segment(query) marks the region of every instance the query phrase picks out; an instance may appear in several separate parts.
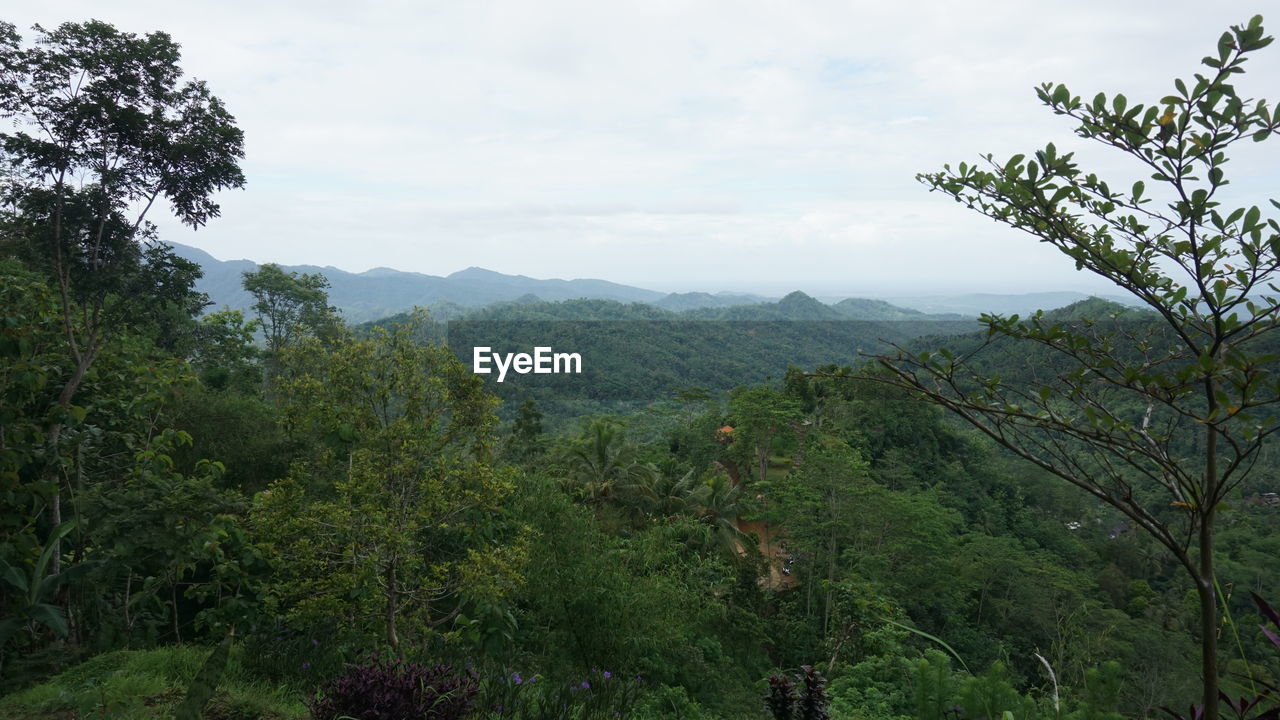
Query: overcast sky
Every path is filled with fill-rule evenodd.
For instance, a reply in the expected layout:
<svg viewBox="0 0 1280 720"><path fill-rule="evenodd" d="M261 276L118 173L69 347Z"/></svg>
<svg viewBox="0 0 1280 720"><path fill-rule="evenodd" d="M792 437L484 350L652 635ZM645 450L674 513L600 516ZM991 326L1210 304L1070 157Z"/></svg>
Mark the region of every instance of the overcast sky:
<svg viewBox="0 0 1280 720"><path fill-rule="evenodd" d="M537 277L596 277L663 290L729 290L875 296L948 292L1100 291L1106 287L1052 249L976 215L916 182L913 175L990 152L999 157L1037 149L1048 141L1079 152L1082 164L1127 179L1133 169L1112 153L1074 140L1070 123L1037 103L1033 86L1059 80L1087 99L1102 90L1149 103L1169 93L1174 76L1191 77L1222 31L1267 8L1263 2L812 2L516 1L343 2L62 2L2 2L4 19L26 28L97 17L130 32L168 31L182 46L186 74L206 80L246 131L245 189L220 195L224 215L194 233L157 214L164 239L201 247L218 258L319 265L359 271L379 266L442 275L472 266ZM1280 186L1280 142L1240 145L1228 172L1238 197L1256 203ZM1280 96L1279 43L1255 55L1238 86L1246 96ZM1280 11L1269 30L1280 31Z"/></svg>

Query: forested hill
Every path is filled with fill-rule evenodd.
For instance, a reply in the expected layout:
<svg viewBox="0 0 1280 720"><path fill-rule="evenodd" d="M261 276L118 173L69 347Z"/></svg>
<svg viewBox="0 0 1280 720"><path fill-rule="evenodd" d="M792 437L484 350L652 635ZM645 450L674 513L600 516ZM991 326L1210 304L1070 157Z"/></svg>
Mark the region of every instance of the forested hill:
<svg viewBox="0 0 1280 720"><path fill-rule="evenodd" d="M501 412L512 413L522 398L534 398L550 419L567 419L587 413L624 412L667 398L695 386L716 392L781 378L791 366L810 368L829 364L848 365L860 361L860 354L886 349L885 341L899 343L924 335L951 335L972 332L979 327L976 321L915 313L874 301L827 305L797 291L779 301L727 308L698 308L675 313L647 304L585 299L558 302L536 301L498 304L456 317L438 317L434 311L422 331L433 341L446 341L459 358L470 365L474 347L489 347L498 352L531 352L537 345L582 355L582 374L510 375L500 384L493 375L487 377L490 390L508 400ZM393 326L409 319L406 313L365 325Z"/></svg>
<svg viewBox="0 0 1280 720"><path fill-rule="evenodd" d="M505 303L497 303L484 308L465 313L466 319L489 321L550 320L595 321L610 320L763 321L870 321L883 322L906 321L939 322L961 322L965 328L977 327L972 318L951 314L932 315L897 307L883 301L860 299L848 299L832 305L827 305L797 290L777 301L765 301L726 307L699 307L676 311L664 309L662 305L638 302L624 303L606 299L578 299L554 302L528 297ZM427 306L432 315L438 319L453 319L456 315L439 318L435 307Z"/></svg>
<svg viewBox="0 0 1280 720"><path fill-rule="evenodd" d="M852 365L861 362L864 354L888 350L888 344L975 346L985 335L977 321L953 316L918 313L875 300L848 300L829 306L797 291L779 301L725 308L697 308L674 313L648 304L585 299L551 302L527 298L469 311L454 305L428 308L430 319L420 330L428 340L448 343L460 359L470 364L475 346L489 347L498 352L531 352L537 345L582 354L582 375L509 375L500 384L492 374L487 379L491 391L508 400L502 412L510 415L522 398L534 398L551 419L571 418L585 413L626 412L695 386L716 392L781 378L789 367L811 368L829 364ZM1044 322L1062 322L1081 317L1141 320L1144 312L1096 297L1044 313ZM410 319L406 312L363 325L391 327Z"/></svg>

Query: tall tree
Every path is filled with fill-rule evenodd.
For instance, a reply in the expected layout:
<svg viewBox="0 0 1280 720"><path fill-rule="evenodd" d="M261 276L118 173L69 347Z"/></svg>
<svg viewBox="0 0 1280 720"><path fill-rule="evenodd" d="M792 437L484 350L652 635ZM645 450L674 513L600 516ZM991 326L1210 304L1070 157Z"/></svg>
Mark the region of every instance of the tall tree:
<svg viewBox="0 0 1280 720"><path fill-rule="evenodd" d="M800 405L795 399L769 387L739 388L732 394L729 405L730 413L736 423L733 430L733 447L740 453L748 456L755 467L760 482L767 482L769 465L775 439L790 428L791 423L800 420Z"/></svg>
<svg viewBox="0 0 1280 720"><path fill-rule="evenodd" d="M213 193L245 184L238 162L243 156L243 135L221 103L200 80L183 82L178 45L160 31L140 37L98 21L63 24L51 32L35 25L36 41L26 46L12 24L0 23L0 110L11 127L0 135L3 158L3 190L6 207L2 251L20 256L49 275L60 305L66 367L45 434L50 478L55 475L62 428L87 372L110 339L130 327L198 310L202 300L190 291L199 269L155 244L155 228L146 219L156 200L164 200L182 223L197 228L220 213ZM51 525L61 524L60 490L54 489L49 508ZM61 554L54 552L53 567L56 574Z"/></svg>
<svg viewBox="0 0 1280 720"><path fill-rule="evenodd" d="M336 309L328 304L327 290L330 286L328 280L321 274L286 272L276 264L265 264L256 271L243 272L243 286L255 299L254 309L264 329L268 349L274 357L301 332L324 333L336 326Z"/></svg>
<svg viewBox="0 0 1280 720"><path fill-rule="evenodd" d="M1222 207L1228 148L1240 140L1266 141L1276 134L1280 119L1265 102L1242 98L1232 83L1250 53L1271 44L1258 17L1221 35L1214 54L1202 59L1209 72L1174 82L1174 92L1150 104L1130 104L1123 94L1084 101L1062 85L1045 84L1036 91L1042 103L1078 122L1076 134L1123 152L1156 182L1150 192L1141 180L1127 192L1079 169L1071 153L1060 153L1051 143L1031 158L1021 155L920 175L922 182L968 207L1056 247L1083 268L1117 284L1154 311L1155 320L1126 322L1117 318L985 317L987 340L962 352L899 352L879 358L893 381L944 405L1013 452L1119 510L1171 552L1194 583L1199 598L1204 717L1218 717L1218 613L1214 556L1215 522L1225 499L1248 473L1267 440L1280 426L1274 409L1280 401L1280 372L1272 334L1280 325L1280 301L1274 279L1280 266L1280 222L1264 218L1259 207ZM1024 341L1039 349L1019 382L1004 381L981 370L982 351L1006 340Z"/></svg>
<svg viewBox="0 0 1280 720"><path fill-rule="evenodd" d="M508 473L491 465L497 419L492 412L497 400L485 392L483 382L443 347L418 345L411 339L416 327L406 324L392 333L375 327L366 339L345 335L328 347L315 337L305 338L284 352L281 382L286 420L307 443L311 453L294 464L288 476L260 494L255 513L259 529L285 561L278 571L280 594L290 617L301 624L338 620L346 627L381 634L387 646L400 653L403 638L421 639L427 630L450 622L469 605L493 605L520 580L521 545L506 541L499 505L512 489Z"/></svg>

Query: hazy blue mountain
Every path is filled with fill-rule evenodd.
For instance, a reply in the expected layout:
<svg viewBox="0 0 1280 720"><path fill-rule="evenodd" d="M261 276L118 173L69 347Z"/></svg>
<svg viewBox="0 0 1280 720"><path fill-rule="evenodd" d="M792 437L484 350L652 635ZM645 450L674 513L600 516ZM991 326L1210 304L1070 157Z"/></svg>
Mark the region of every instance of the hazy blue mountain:
<svg viewBox="0 0 1280 720"><path fill-rule="evenodd" d="M416 306L429 306L443 301L466 307L480 307L498 302L514 301L528 295L550 301L583 298L613 299L622 302L655 302L665 297L663 293L595 279L538 279L504 274L474 267L443 277L379 268L362 273L352 273L337 268L303 265L282 267L287 271L325 274L331 285L330 302L341 310L348 320L357 322L388 316ZM174 244L174 250L178 255L201 265L205 276L197 283L197 289L208 294L216 309L225 306L243 309L250 307L253 298L241 288L241 273L256 269L258 264L248 260L220 261L200 249Z"/></svg>
<svg viewBox="0 0 1280 720"><path fill-rule="evenodd" d="M754 294L721 292L664 293L597 279L539 279L471 267L443 277L379 267L355 274L333 267L283 266L286 271L324 274L331 284L329 299L351 323L385 318L418 306L434 308L440 320L457 318L471 310L497 304L532 306L532 313L543 317L594 316L604 308L578 304L549 311L551 304L572 300L610 300L625 304L641 303L684 320L854 320L879 322L964 320L985 312L1026 314L1038 309L1050 310L1088 299L1088 295L1072 292L1049 292L1017 295L981 294L946 296L917 296L882 299L848 298L829 304L798 291L777 300ZM196 288L208 294L215 308L249 309L253 298L240 286L243 272L255 270L259 264L249 260L220 261L201 249L174 244L175 253L202 266L204 273ZM1105 295L1104 300L1133 305L1132 299Z"/></svg>

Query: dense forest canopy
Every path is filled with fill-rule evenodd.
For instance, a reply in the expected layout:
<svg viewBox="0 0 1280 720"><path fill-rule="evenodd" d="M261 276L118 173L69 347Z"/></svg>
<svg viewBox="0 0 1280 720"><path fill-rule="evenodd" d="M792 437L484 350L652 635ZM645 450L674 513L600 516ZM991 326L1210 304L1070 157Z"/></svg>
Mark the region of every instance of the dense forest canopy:
<svg viewBox="0 0 1280 720"><path fill-rule="evenodd" d="M718 307L687 297L671 309L603 300L506 303L443 319L420 311L351 326L332 305L324 275L264 265L240 276L252 310L208 309L194 285L199 268L164 245L146 218L157 198L193 226L217 219L214 191L242 187L243 138L231 114L204 84L184 79L177 45L163 32L139 36L94 21L21 35L0 27L5 201L0 234L0 713L6 717L353 718L1075 718L1151 717L1204 702L1205 687L1223 690L1219 716L1273 719L1280 710L1280 618L1264 600L1280 597L1280 489L1272 443L1275 340L1247 329L1273 327L1277 310L1257 288L1275 267L1280 228L1253 208L1219 218L1209 195L1191 195L1170 212L1216 225L1195 269L1208 298L1161 280L1155 259L1055 208L1065 198L1104 214L1149 207L1078 176L1070 160L1048 149L1035 160L928 176L937 188L1023 229L1049 234L1084 265L1118 267L1155 313L1092 300L1031 318L926 319L873 303L824 304L798 293L774 302ZM1064 114L1084 114L1084 132L1127 144L1164 143L1173 179L1199 161L1216 189L1223 161L1203 154L1246 131L1263 141L1277 129L1267 106L1240 102L1218 76L1182 92L1172 117L1101 100L1088 106L1052 85L1043 99ZM496 347L560 346L584 353L584 373L501 387L471 371L466 348L483 343ZM1077 454L1099 438L1155 446L1170 475L1155 477ZM1259 20L1225 34L1212 61L1224 77L1267 41ZM1249 451L1236 476L1177 472L1210 455L1214 441ZM1008 419L1061 455L1035 456L992 429ZM1237 341L1187 355L1178 332L1188 328ZM1197 421L1161 426L1153 398ZM993 414L987 425L959 423L940 408ZM1172 239L1150 251L1177 257L1188 250ZM1136 219L1111 220L1137 234ZM1082 397L1091 410L1063 410Z"/></svg>

